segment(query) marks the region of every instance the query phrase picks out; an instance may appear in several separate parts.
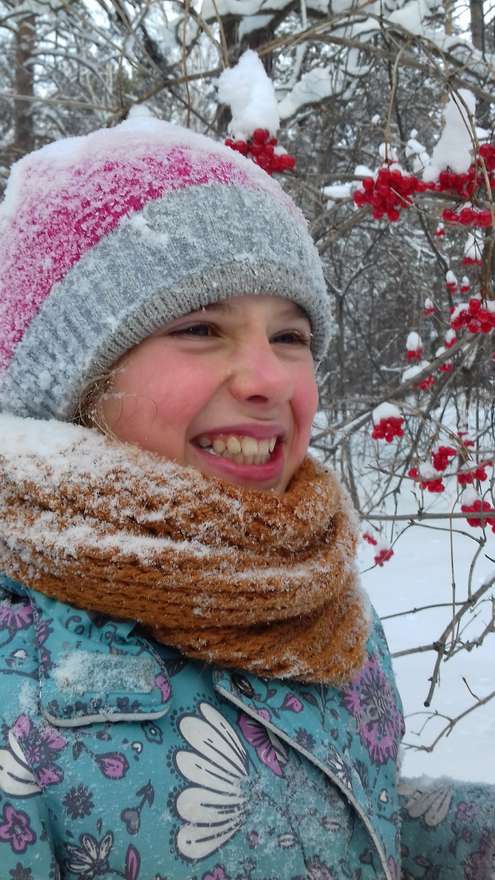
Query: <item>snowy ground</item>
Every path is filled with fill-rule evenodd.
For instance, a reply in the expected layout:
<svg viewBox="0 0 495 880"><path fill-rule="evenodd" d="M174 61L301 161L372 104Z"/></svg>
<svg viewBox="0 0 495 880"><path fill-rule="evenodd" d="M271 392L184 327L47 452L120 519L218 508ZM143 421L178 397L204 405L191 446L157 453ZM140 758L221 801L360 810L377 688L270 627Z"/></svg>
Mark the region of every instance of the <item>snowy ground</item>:
<svg viewBox="0 0 495 880"><path fill-rule="evenodd" d="M418 606L451 601L450 568L450 546L448 533L417 527L409 530L398 542L394 557L381 568L375 568L363 574L363 582L380 616ZM490 703L477 709L458 724L449 737L443 738L432 753L410 750L404 752L403 775L451 776L456 778L495 783L495 697ZM491 634L482 646L468 654L464 652L442 665L441 684L432 707L448 716L456 716L475 702L461 678L466 678L472 691L481 698L495 689L495 634ZM444 723L438 719L430 720L422 734L417 736L426 716L413 714L425 711L423 703L428 690L435 654L430 651L394 660L398 683L404 703L407 727L405 742L429 744ZM437 609L409 615L384 622L391 651L429 643L439 636L449 619L449 609ZM455 535L454 556L458 598L465 597L468 568L475 544L466 537ZM495 569L494 563L484 556L477 565L474 589ZM363 548L360 559L361 569L367 568L371 558L371 548ZM484 552L495 559L495 536L491 535ZM482 630L481 620L475 620L465 634L474 636ZM489 622L491 609L488 603L483 606L483 621ZM434 525L446 525L442 520Z"/></svg>

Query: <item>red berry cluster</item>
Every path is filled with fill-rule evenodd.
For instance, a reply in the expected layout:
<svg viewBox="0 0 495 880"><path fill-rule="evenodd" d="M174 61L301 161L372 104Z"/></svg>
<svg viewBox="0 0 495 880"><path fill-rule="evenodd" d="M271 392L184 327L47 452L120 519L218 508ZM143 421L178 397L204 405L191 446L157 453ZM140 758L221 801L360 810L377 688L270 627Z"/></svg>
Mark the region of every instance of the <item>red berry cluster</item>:
<svg viewBox="0 0 495 880"><path fill-rule="evenodd" d="M429 317L433 315L435 311L435 306L432 300L428 298L425 301L423 311L423 316L425 317Z"/></svg>
<svg viewBox="0 0 495 880"><path fill-rule="evenodd" d="M457 438L460 444L466 449L470 448L475 446L475 441L470 439L466 436L467 432L465 431L459 431Z"/></svg>
<svg viewBox="0 0 495 880"><path fill-rule="evenodd" d="M437 471L442 472L449 466L450 460L457 455L456 449L450 446L440 445L433 450L431 458L433 466Z"/></svg>
<svg viewBox="0 0 495 880"><path fill-rule="evenodd" d="M393 548L381 548L378 552L374 557L375 564L381 567L387 561L391 559L394 554Z"/></svg>
<svg viewBox="0 0 495 880"><path fill-rule="evenodd" d="M490 144L483 144L479 149L479 157L472 163L467 171L459 174L449 170L441 171L438 179L430 188L440 192L451 192L456 194L460 199L465 201L471 199L475 191L482 181L484 181L483 161L487 171L491 189L495 186L495 147Z"/></svg>
<svg viewBox="0 0 495 880"><path fill-rule="evenodd" d="M453 372L454 368L454 365L452 361L445 361L438 368L440 372L448 373Z"/></svg>
<svg viewBox="0 0 495 880"><path fill-rule="evenodd" d="M490 187L495 190L495 146L486 144L480 147L479 155L471 165L467 172L459 174L449 170L441 171L436 181L425 182L412 175L403 174L397 167L391 167L391 163L386 164L378 171L376 178L368 177L363 180L360 188L353 193L354 204L359 207L370 204L373 208L372 215L374 219L382 219L385 215L391 223L399 220L401 209L411 207L413 201L411 197L418 193L429 191L436 192L449 192L463 202L471 201L477 189L484 184L484 172L481 159L482 158L488 173ZM442 220L453 224L483 228L492 227L493 221L491 211L466 205L459 211L448 208L443 211ZM439 223L434 235L442 238L445 234L443 224ZM472 258L466 257L465 263L470 264Z"/></svg>
<svg viewBox="0 0 495 880"><path fill-rule="evenodd" d="M444 491L445 487L442 481L441 477L434 477L430 478L422 477L418 468L414 467L408 471L408 476L418 482L421 488L431 493L440 493Z"/></svg>
<svg viewBox="0 0 495 880"><path fill-rule="evenodd" d="M452 270L448 270L445 277L447 290L452 294L456 293L458 289L458 281L456 276Z"/></svg>
<svg viewBox="0 0 495 880"><path fill-rule="evenodd" d="M486 468L491 465L491 461L487 460L476 465L472 468L460 471L457 474L457 480L460 486L472 485L477 480L484 482L487 478Z"/></svg>
<svg viewBox="0 0 495 880"><path fill-rule="evenodd" d="M396 437L404 437L404 432L403 428L404 422L404 417L392 417L382 418L378 423L374 425L371 435L373 439L385 439L388 444Z"/></svg>
<svg viewBox="0 0 495 880"><path fill-rule="evenodd" d="M435 383L435 377L431 374L423 379L417 383L416 387L421 390L429 390Z"/></svg>
<svg viewBox="0 0 495 880"><path fill-rule="evenodd" d="M476 257L465 254L463 258L463 264L467 266L482 266L482 261L481 257Z"/></svg>
<svg viewBox="0 0 495 880"><path fill-rule="evenodd" d="M478 156L465 173L456 173L450 170L441 171L436 182L429 185L429 189L439 192L450 192L462 201L471 201L476 191L485 182L483 162L488 173L489 184L491 189L495 188L495 147L490 144L485 144L480 147ZM470 205L466 205L459 211L449 208L445 209L442 213L442 220L452 224L482 228L490 228L493 224L492 214L490 210L476 208ZM463 261L467 265L476 265L479 261L470 256L466 256Z"/></svg>
<svg viewBox="0 0 495 880"><path fill-rule="evenodd" d="M495 146L488 144L482 144L479 149L479 154L484 161L486 168L489 173L495 171Z"/></svg>
<svg viewBox="0 0 495 880"><path fill-rule="evenodd" d="M364 540L368 543L373 546L376 546L378 542L376 538L370 533L370 532L366 531L362 534L363 541Z"/></svg>
<svg viewBox="0 0 495 880"><path fill-rule="evenodd" d="M420 347L416 349L407 349L406 355L408 361L420 361L423 356L423 348Z"/></svg>
<svg viewBox="0 0 495 880"><path fill-rule="evenodd" d="M447 223L472 227L485 228L491 227L493 223L491 211L485 209L481 209L465 206L460 211L450 208L446 208L442 213L442 219Z"/></svg>
<svg viewBox="0 0 495 880"><path fill-rule="evenodd" d="M451 320L451 327L455 330L459 330L465 328L473 334L477 333L486 334L495 328L495 311L492 311L482 305L481 301L477 298L470 298L467 304L459 306L454 310Z"/></svg>
<svg viewBox="0 0 495 880"><path fill-rule="evenodd" d="M432 472L432 468L436 471L442 473L447 469L458 453L458 449L448 445L438 445L431 451L431 466L427 461L420 468L414 467L408 471L408 476L418 482L421 488L433 493L439 493L444 491L445 487L440 477L436 477ZM465 487L471 485L476 481L484 482L487 478L486 468L492 465L492 461L487 459L457 472L457 480L460 485ZM465 448L473 445L473 441L464 439L460 435L458 439L461 446Z"/></svg>
<svg viewBox="0 0 495 880"><path fill-rule="evenodd" d="M277 146L278 142L275 137L270 137L270 133L268 130L259 128L254 131L251 137L246 140L229 138L225 139L225 144L229 147L245 156L249 157L261 167L270 175L277 172L281 173L295 168L296 161L294 157L285 152L277 152Z"/></svg>
<svg viewBox="0 0 495 880"><path fill-rule="evenodd" d="M425 192L429 186L412 175L406 175L396 168L392 170L386 164L378 172L376 178L365 178L362 182L362 188L355 191L353 195L354 204L359 207L369 204L373 207L372 215L374 219L381 219L385 214L390 221L394 222L400 219L400 212L402 208L408 208L413 204L411 196L419 192Z"/></svg>
<svg viewBox="0 0 495 880"><path fill-rule="evenodd" d="M476 188L476 176L474 163L472 164L467 172L459 174L449 170L445 170L441 171L436 182L430 184L430 189L439 192L451 192L458 196L458 198L465 201L471 198Z"/></svg>
<svg viewBox="0 0 495 880"><path fill-rule="evenodd" d="M484 513L493 511L492 505L488 502L478 498L470 503L461 504L461 511L465 513ZM495 534L495 519L490 518L489 520L485 517L467 517L467 523L473 527L485 527L489 521L492 530Z"/></svg>

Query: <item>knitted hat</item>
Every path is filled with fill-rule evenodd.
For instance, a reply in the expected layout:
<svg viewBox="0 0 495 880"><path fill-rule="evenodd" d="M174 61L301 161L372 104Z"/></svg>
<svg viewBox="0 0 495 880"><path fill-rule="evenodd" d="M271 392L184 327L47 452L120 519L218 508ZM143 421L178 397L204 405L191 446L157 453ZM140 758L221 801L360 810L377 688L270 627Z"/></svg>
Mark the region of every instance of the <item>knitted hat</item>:
<svg viewBox="0 0 495 880"><path fill-rule="evenodd" d="M72 419L83 388L129 349L167 322L216 301L242 294L270 294L290 299L306 310L312 325L314 358L323 356L328 339L329 307L320 261L303 216L279 185L255 164L222 144L147 115L135 114L115 128L96 131L86 136L60 140L24 157L13 166L0 214L0 410L27 416Z"/></svg>

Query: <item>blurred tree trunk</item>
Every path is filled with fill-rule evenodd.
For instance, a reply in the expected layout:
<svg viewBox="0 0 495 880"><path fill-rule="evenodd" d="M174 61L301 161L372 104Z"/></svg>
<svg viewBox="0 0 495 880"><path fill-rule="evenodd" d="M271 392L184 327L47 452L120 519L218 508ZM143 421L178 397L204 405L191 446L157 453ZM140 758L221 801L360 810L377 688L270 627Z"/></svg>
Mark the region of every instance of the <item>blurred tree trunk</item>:
<svg viewBox="0 0 495 880"><path fill-rule="evenodd" d="M484 54L485 50L484 27L483 0L470 0L471 35L474 47L480 50Z"/></svg>
<svg viewBox="0 0 495 880"><path fill-rule="evenodd" d="M35 145L33 117L33 101L29 99L34 97L34 51L36 44L36 15L28 14L19 21L15 39L15 67L14 90L16 96L24 96L24 99L16 97L14 117L14 151L17 156L21 156L33 150Z"/></svg>
<svg viewBox="0 0 495 880"><path fill-rule="evenodd" d="M485 24L483 6L483 0L470 0L470 10L471 36L473 45L477 49L485 56L486 45L485 44ZM477 119L479 124L485 128L490 128L490 102L479 99L477 107Z"/></svg>
<svg viewBox="0 0 495 880"><path fill-rule="evenodd" d="M444 11L444 25L446 34L449 36L453 34L453 0L445 0L443 5Z"/></svg>

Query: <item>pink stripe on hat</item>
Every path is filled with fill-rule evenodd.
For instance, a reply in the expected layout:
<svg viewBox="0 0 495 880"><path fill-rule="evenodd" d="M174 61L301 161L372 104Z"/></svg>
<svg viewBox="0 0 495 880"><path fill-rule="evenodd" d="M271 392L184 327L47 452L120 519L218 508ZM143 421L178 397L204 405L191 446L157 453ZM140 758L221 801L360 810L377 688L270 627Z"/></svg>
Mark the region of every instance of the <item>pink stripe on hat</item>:
<svg viewBox="0 0 495 880"><path fill-rule="evenodd" d="M257 182L240 167L236 156L231 163L229 157L196 150L192 151L185 146L160 147L154 144L139 155L135 152L127 159L92 159L87 157L71 167L66 164L59 170L56 160L27 168L20 202L12 216L4 219L0 244L0 261L2 265L0 284L0 371L7 369L16 346L56 282L60 281L86 252L117 227L123 217L141 210L147 202L161 197L170 191L213 183L240 185L249 189L257 189ZM29 162L30 156L20 162Z"/></svg>

